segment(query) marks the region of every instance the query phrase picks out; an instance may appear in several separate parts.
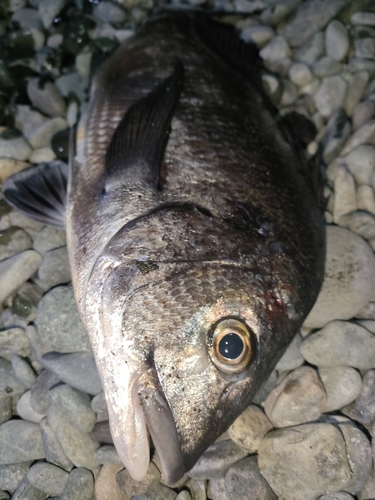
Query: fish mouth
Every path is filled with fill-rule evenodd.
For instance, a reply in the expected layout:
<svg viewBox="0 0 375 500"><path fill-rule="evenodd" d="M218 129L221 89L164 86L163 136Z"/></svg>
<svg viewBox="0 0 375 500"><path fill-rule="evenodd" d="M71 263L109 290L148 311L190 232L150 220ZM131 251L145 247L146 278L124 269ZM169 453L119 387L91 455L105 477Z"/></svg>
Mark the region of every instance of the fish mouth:
<svg viewBox="0 0 375 500"><path fill-rule="evenodd" d="M151 368L137 380L137 392L140 403L144 411L147 426L161 463L163 480L166 484L171 485L177 482L185 474L184 458L182 454L175 422L170 408L161 388L155 368Z"/></svg>

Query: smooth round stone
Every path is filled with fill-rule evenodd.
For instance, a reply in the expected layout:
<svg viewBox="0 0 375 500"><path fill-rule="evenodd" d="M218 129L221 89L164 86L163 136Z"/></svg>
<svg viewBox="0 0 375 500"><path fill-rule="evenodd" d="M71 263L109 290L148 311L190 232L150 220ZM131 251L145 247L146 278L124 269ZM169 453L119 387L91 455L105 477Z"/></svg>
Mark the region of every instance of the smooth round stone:
<svg viewBox="0 0 375 500"><path fill-rule="evenodd" d="M17 414L24 420L32 422L39 424L44 416L44 415L38 413L33 410L30 403L30 399L31 391L25 392L18 401L17 406Z"/></svg>
<svg viewBox="0 0 375 500"><path fill-rule="evenodd" d="M272 490L265 478L261 474L258 466L256 457L248 457L236 463L230 468L225 477L225 487L228 500L237 500L241 498L247 498L250 491L252 498L256 498L264 500L277 500L277 496Z"/></svg>
<svg viewBox="0 0 375 500"><path fill-rule="evenodd" d="M353 317L370 301L374 298L373 284L375 280L375 258L371 247L360 237L345 229L327 225L326 232L327 250L325 276L321 291L313 308L304 322L304 326L310 328L318 328L335 319L348 319Z"/></svg>
<svg viewBox="0 0 375 500"><path fill-rule="evenodd" d="M278 372L293 370L298 367L302 365L304 361L303 357L300 352L300 348L302 340L300 333L297 333L283 355L278 362L275 368Z"/></svg>
<svg viewBox="0 0 375 500"><path fill-rule="evenodd" d="M363 101L356 105L353 112L352 121L353 130L355 131L372 118L375 114L375 102L369 101Z"/></svg>
<svg viewBox="0 0 375 500"><path fill-rule="evenodd" d="M321 141L321 145L323 149L323 159L326 164L330 164L335 159L350 135L351 129L351 124L345 112L342 108L338 108L331 116L328 122L326 130Z"/></svg>
<svg viewBox="0 0 375 500"><path fill-rule="evenodd" d="M360 145L365 144L375 144L375 120L371 120L363 125L355 131L346 144L341 153L342 156L347 154L355 148Z"/></svg>
<svg viewBox="0 0 375 500"><path fill-rule="evenodd" d="M285 427L299 424L318 419L324 410L326 403L326 393L317 373L314 369L306 366L302 366L288 374L283 380L269 395L263 405L266 414L272 423L274 427Z"/></svg>
<svg viewBox="0 0 375 500"><path fill-rule="evenodd" d="M290 54L290 49L285 39L281 36L275 36L260 52L260 56L267 62L274 62L280 60L289 56Z"/></svg>
<svg viewBox="0 0 375 500"><path fill-rule="evenodd" d="M109 421L107 420L105 421L97 422L94 426L91 432L92 436L98 441L102 443L113 444L113 440L110 428Z"/></svg>
<svg viewBox="0 0 375 500"><path fill-rule="evenodd" d="M120 465L122 470L124 466L118 453L116 449L113 445L105 445L98 447L95 451L94 455L96 460L98 464L103 464Z"/></svg>
<svg viewBox="0 0 375 500"><path fill-rule="evenodd" d="M31 396L30 400L32 408L38 413L42 414L46 414L49 406L50 406L49 393L48 394L49 389L60 381L60 378L55 374L48 370L43 370L38 376L31 388Z"/></svg>
<svg viewBox="0 0 375 500"><path fill-rule="evenodd" d="M270 41L275 34L273 29L268 26L251 26L246 28L241 32L240 37L246 42L252 41L256 44L258 48L261 48Z"/></svg>
<svg viewBox="0 0 375 500"><path fill-rule="evenodd" d="M37 489L31 484L26 475L20 483L17 488L12 497L13 500L45 500L47 496L45 493Z"/></svg>
<svg viewBox="0 0 375 500"><path fill-rule="evenodd" d="M65 231L48 226L46 226L38 232L34 238L33 248L44 257L50 250L58 248L66 245L66 233Z"/></svg>
<svg viewBox="0 0 375 500"><path fill-rule="evenodd" d="M331 76L336 75L342 72L342 64L334 59L328 56L324 56L314 63L312 70L316 77L323 78Z"/></svg>
<svg viewBox="0 0 375 500"><path fill-rule="evenodd" d="M38 4L38 8L39 14L43 24L44 28L49 29L53 21L62 9L64 5L64 0L40 0Z"/></svg>
<svg viewBox="0 0 375 500"><path fill-rule="evenodd" d="M40 430L38 424L22 420L10 420L0 426L0 464L5 464L23 462L30 460L35 460L43 458L45 457Z"/></svg>
<svg viewBox="0 0 375 500"><path fill-rule="evenodd" d="M342 410L344 414L366 426L370 425L375 419L375 370L369 370L364 374L361 391L355 402L346 407Z"/></svg>
<svg viewBox="0 0 375 500"><path fill-rule="evenodd" d="M8 491L12 493L16 490L18 486L21 481L25 476L32 462L30 460L25 462L18 463L12 464L0 465L0 488Z"/></svg>
<svg viewBox="0 0 375 500"><path fill-rule="evenodd" d="M42 362L45 367L56 374L65 383L83 392L94 395L102 391L102 386L95 362L94 355L90 352L79 352L68 354L63 354L51 352L46 354L42 357Z"/></svg>
<svg viewBox="0 0 375 500"><path fill-rule="evenodd" d="M335 60L339 61L343 60L347 53L349 49L349 38L348 33L344 25L339 21L335 20L330 22L326 29L325 34L325 38L326 52L328 56Z"/></svg>
<svg viewBox="0 0 375 500"><path fill-rule="evenodd" d="M66 104L56 86L50 81L43 82L38 78L32 78L28 80L27 89L28 95L34 107L35 107L45 114L52 117L60 116L64 117L66 113Z"/></svg>
<svg viewBox="0 0 375 500"><path fill-rule="evenodd" d="M371 59L375 59L375 39L371 37L365 37L367 38L362 38L354 40L355 50L355 56L358 58Z"/></svg>
<svg viewBox="0 0 375 500"><path fill-rule="evenodd" d="M344 108L348 116L352 116L352 115L357 104L359 103L363 96L369 79L369 75L367 71L363 71L354 74L349 81L344 102Z"/></svg>
<svg viewBox="0 0 375 500"><path fill-rule="evenodd" d="M45 417L41 420L40 426L42 437L43 445L47 462L54 464L63 469L69 471L73 469L73 463L69 459L64 451L62 446L56 435Z"/></svg>
<svg viewBox="0 0 375 500"><path fill-rule="evenodd" d="M15 123L18 129L21 130L25 138L28 139L33 134L34 130L47 121L48 121L48 118L38 111L27 105L18 105L16 108Z"/></svg>
<svg viewBox="0 0 375 500"><path fill-rule="evenodd" d="M87 79L81 77L78 72L70 72L62 75L56 79L55 83L59 90L62 95L69 98L69 95L72 94L78 98L81 103L87 99L86 91L87 87Z"/></svg>
<svg viewBox="0 0 375 500"><path fill-rule="evenodd" d="M325 423L314 423L272 431L262 441L259 449L258 460L260 471L278 497L290 500L296 500L318 498L321 494L338 491L346 488L351 479L351 472L346 453L346 445L342 433L335 426Z"/></svg>
<svg viewBox="0 0 375 500"><path fill-rule="evenodd" d="M190 494L187 490L182 490L177 496L175 499L176 500L192 500L192 498ZM211 498L213 498L212 496Z"/></svg>
<svg viewBox="0 0 375 500"><path fill-rule="evenodd" d="M280 82L278 78L272 75L268 74L263 74L262 76L262 80L264 88L265 91L273 103L273 104L277 105L279 102L281 98L282 94L282 90Z"/></svg>
<svg viewBox="0 0 375 500"><path fill-rule="evenodd" d="M35 381L36 377L34 370L26 360L17 354L12 356L11 360L13 371L18 380L28 388L30 388Z"/></svg>
<svg viewBox="0 0 375 500"><path fill-rule="evenodd" d="M68 252L66 246L64 246L59 248L51 250L46 254L37 274L33 279L36 284L45 292L58 285L69 283L71 281L71 277Z"/></svg>
<svg viewBox="0 0 375 500"><path fill-rule="evenodd" d="M175 491L161 484L157 484L151 488L148 492L142 495L134 496L133 500L176 500L176 495ZM196 500L200 500L199 496Z"/></svg>
<svg viewBox="0 0 375 500"><path fill-rule="evenodd" d="M216 442L208 448L203 454L195 465L188 473L189 476L196 479L211 479L223 477L232 465L246 456L248 452L231 440Z"/></svg>
<svg viewBox="0 0 375 500"><path fill-rule="evenodd" d="M67 419L75 426L85 432L90 432L94 427L96 420L96 415L91 406L90 398L87 394L80 392L73 388L65 384L61 384L51 388L49 391L49 396L52 404L58 405L63 409Z"/></svg>
<svg viewBox="0 0 375 500"><path fill-rule="evenodd" d="M342 106L345 96L347 85L343 78L340 76L332 76L330 77L324 78L314 97L314 101L317 109L322 116L328 118L334 111Z"/></svg>
<svg viewBox="0 0 375 500"><path fill-rule="evenodd" d="M302 86L307 84L311 81L313 77L309 67L303 63L294 63L289 70L289 76L292 82L298 86Z"/></svg>
<svg viewBox="0 0 375 500"><path fill-rule="evenodd" d="M6 259L12 256L32 248L32 239L30 235L23 229L19 227L13 226L0 232L0 260Z"/></svg>
<svg viewBox="0 0 375 500"><path fill-rule="evenodd" d="M375 238L375 215L363 210L357 210L344 215L339 218L337 222L342 227L346 228L365 239L368 240Z"/></svg>
<svg viewBox="0 0 375 500"><path fill-rule="evenodd" d="M101 468L95 480L94 490L94 498L97 500L128 500L129 497L124 496L124 494L119 488L116 481L116 476L119 471L123 468L123 464L119 465L105 464Z"/></svg>
<svg viewBox="0 0 375 500"><path fill-rule="evenodd" d="M319 496L319 500L354 500L352 496L348 493L344 492L337 492L333 493L330 493L323 495L320 497Z"/></svg>
<svg viewBox="0 0 375 500"><path fill-rule="evenodd" d="M32 276L36 272L40 266L42 261L40 254L32 250L28 250L12 257L0 262L0 302L4 301Z"/></svg>
<svg viewBox="0 0 375 500"><path fill-rule="evenodd" d="M46 493L51 496L55 496L62 493L68 479L69 473L58 467L52 464L40 462L33 465L29 470L27 474L27 478L34 487Z"/></svg>
<svg viewBox="0 0 375 500"><path fill-rule="evenodd" d="M361 500L365 500L374 498L375 492L375 468L373 468L368 479L366 483L358 495L358 499Z"/></svg>
<svg viewBox="0 0 375 500"><path fill-rule="evenodd" d="M366 185L371 186L372 173L373 173L375 166L375 150L374 146L364 144L357 147L350 151L343 159L346 165L352 174L355 180L357 185Z"/></svg>
<svg viewBox="0 0 375 500"><path fill-rule="evenodd" d="M32 132L29 137L29 141L34 149L39 149L47 147L50 147L51 141L54 135L58 132L67 128L68 124L65 118L60 117L56 117L48 120L43 123Z"/></svg>
<svg viewBox="0 0 375 500"><path fill-rule="evenodd" d="M8 215L9 219L9 226L17 226L21 227L27 231L33 239L38 230L39 232L43 226L43 224L32 219L21 213L16 210L12 210Z"/></svg>
<svg viewBox="0 0 375 500"><path fill-rule="evenodd" d="M274 427L265 414L257 407L253 405L249 405L243 412L234 422L229 428L228 431L229 436L232 440L250 453L256 453L259 447L259 445L263 437Z"/></svg>
<svg viewBox="0 0 375 500"><path fill-rule="evenodd" d="M339 165L336 170L334 182L334 190L335 196L334 201L333 212L334 222L338 223L340 217L347 213L355 211L357 207L356 204L356 191L354 179L350 172L343 166Z"/></svg>
<svg viewBox="0 0 375 500"><path fill-rule="evenodd" d="M29 343L27 337L23 328L15 327L13 328L5 329L0 331L0 356L10 361L15 354L19 354L23 356L30 356L30 350Z"/></svg>
<svg viewBox="0 0 375 500"><path fill-rule="evenodd" d="M358 210L362 210L375 214L375 196L373 188L367 185L363 185L358 187L356 192L357 198L357 204Z"/></svg>
<svg viewBox="0 0 375 500"><path fill-rule="evenodd" d="M23 161L27 160L30 156L32 149L27 141L21 136L13 138L3 138L4 132L0 136L0 157Z"/></svg>
<svg viewBox="0 0 375 500"><path fill-rule="evenodd" d="M95 470L98 464L97 463L94 456L94 451L98 448L99 444L90 434L79 429L72 424L66 417L66 412L58 405L52 404L49 408L47 414L47 420L61 444L64 451L71 462L77 467L84 467L91 470Z"/></svg>
<svg viewBox="0 0 375 500"><path fill-rule="evenodd" d="M212 479L208 481L207 490L207 497L211 500L227 500L227 492L225 486L225 478L221 478L217 479Z"/></svg>
<svg viewBox="0 0 375 500"><path fill-rule="evenodd" d="M261 17L263 23L273 25L271 26L278 25L282 21L298 7L302 0L286 0L288 1L279 2L272 4L272 6L267 8L262 12Z"/></svg>
<svg viewBox="0 0 375 500"><path fill-rule="evenodd" d="M121 491L125 492L130 497L138 495L143 495L154 486L159 483L161 476L160 472L154 463L151 461L148 468L146 475L141 481L137 481L133 480L129 473L126 469L123 469L117 474L116 479L117 484Z"/></svg>
<svg viewBox="0 0 375 500"><path fill-rule="evenodd" d="M93 398L91 402L91 406L93 410L97 413L97 422L104 421L108 420L109 418L108 410L104 393L104 391L102 391L93 397Z"/></svg>
<svg viewBox="0 0 375 500"><path fill-rule="evenodd" d="M92 473L87 469L82 467L78 467L70 472L70 473L63 492L60 498L62 500L92 500L94 493L94 481Z"/></svg>
<svg viewBox="0 0 375 500"><path fill-rule="evenodd" d="M6 394L16 398L25 392L26 388L15 376L12 367L11 362L3 358L0 358L0 394Z"/></svg>
<svg viewBox="0 0 375 500"><path fill-rule="evenodd" d="M36 164L46 162L52 162L56 157L56 156L50 146L46 147L40 148L39 149L35 149L31 154L29 159L30 163Z"/></svg>
<svg viewBox="0 0 375 500"><path fill-rule="evenodd" d="M306 338L301 345L301 352L304 357L309 363L322 367L332 367L342 365L364 370L375 368L375 336L367 330L359 325L349 322L336 320L329 323L320 330Z"/></svg>
<svg viewBox="0 0 375 500"><path fill-rule="evenodd" d="M12 410L13 406L12 397L7 394L1 393L0 394L0 425L7 421L11 419L12 415Z"/></svg>
<svg viewBox="0 0 375 500"><path fill-rule="evenodd" d="M356 12L351 16L350 20L351 24L358 25L364 25L375 26L375 13L369 12Z"/></svg>
<svg viewBox="0 0 375 500"><path fill-rule="evenodd" d="M60 286L54 288L44 295L37 308L36 323L42 342L53 350L62 353L69 353L77 351L91 351L91 345L86 331L80 318L74 296L73 290L71 286Z"/></svg>
<svg viewBox="0 0 375 500"><path fill-rule="evenodd" d="M307 65L311 65L319 59L324 53L325 46L324 35L321 31L316 33L300 47L297 50L295 57L296 61L303 62L307 64Z"/></svg>
<svg viewBox="0 0 375 500"><path fill-rule="evenodd" d="M104 0L95 6L93 13L95 17L105 23L115 24L124 22L126 18L126 12L124 8L120 4L116 2L108 1Z"/></svg>
<svg viewBox="0 0 375 500"><path fill-rule="evenodd" d="M347 405L356 399L361 392L362 380L358 371L350 367L344 366L338 366L334 367L319 367L319 374L324 386L327 396L326 404L323 411L328 412L340 409Z"/></svg>
<svg viewBox="0 0 375 500"><path fill-rule="evenodd" d="M11 158L0 158L0 183L2 183L11 176L25 169L30 166L28 162L13 159Z"/></svg>
<svg viewBox="0 0 375 500"><path fill-rule="evenodd" d="M347 69L352 73L354 73L360 71L366 71L370 74L370 78L373 78L375 74L375 62L371 60L354 57L355 58L352 58L347 66Z"/></svg>

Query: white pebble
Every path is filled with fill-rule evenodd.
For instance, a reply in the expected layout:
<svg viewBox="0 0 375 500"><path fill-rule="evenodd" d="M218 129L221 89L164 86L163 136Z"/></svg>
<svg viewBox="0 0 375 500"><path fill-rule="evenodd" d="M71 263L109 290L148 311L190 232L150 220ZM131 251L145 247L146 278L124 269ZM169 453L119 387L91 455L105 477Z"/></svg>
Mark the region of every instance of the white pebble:
<svg viewBox="0 0 375 500"><path fill-rule="evenodd" d="M9 177L22 170L23 170L29 166L29 163L24 161L16 160L9 158L0 158L0 185Z"/></svg>
<svg viewBox="0 0 375 500"><path fill-rule="evenodd" d="M354 133L348 140L340 154L344 155L348 153L353 149L360 145L365 144L375 144L375 120L371 120L360 127Z"/></svg>
<svg viewBox="0 0 375 500"><path fill-rule="evenodd" d="M356 193L354 179L350 172L343 166L338 166L335 177L334 184L335 198L333 211L334 221L336 224L340 217L345 214L356 210Z"/></svg>
<svg viewBox="0 0 375 500"><path fill-rule="evenodd" d="M260 52L261 57L268 62L275 62L287 57L290 55L290 50L289 46L286 41L282 36L277 36L271 40L271 42L266 45Z"/></svg>
<svg viewBox="0 0 375 500"><path fill-rule="evenodd" d="M309 68L306 64L297 62L292 65L289 71L289 76L292 82L299 86L302 86L307 84L311 81L313 77L311 72Z"/></svg>
<svg viewBox="0 0 375 500"><path fill-rule="evenodd" d="M275 34L273 29L267 26L251 26L246 28L241 32L240 37L246 42L252 41L260 48L264 47L264 45L268 43Z"/></svg>
<svg viewBox="0 0 375 500"><path fill-rule="evenodd" d="M363 185L357 188L356 199L357 197L357 208L360 210L365 210L374 214L375 214L375 197L373 188L371 186Z"/></svg>
<svg viewBox="0 0 375 500"><path fill-rule="evenodd" d="M367 71L362 71L354 74L349 80L344 102L344 108L348 116L352 116L355 108L361 99L365 91L369 79L369 75Z"/></svg>
<svg viewBox="0 0 375 500"><path fill-rule="evenodd" d="M335 60L340 61L345 57L348 51L349 47L349 39L347 31L344 25L340 21L334 20L328 24L325 34L325 38L326 52L328 56Z"/></svg>
<svg viewBox="0 0 375 500"><path fill-rule="evenodd" d="M314 97L315 104L318 110L322 116L328 118L334 111L342 106L344 99L347 85L341 76L334 76L325 78L316 93Z"/></svg>
<svg viewBox="0 0 375 500"><path fill-rule="evenodd" d="M29 160L32 163L36 163L49 162L53 161L56 157L56 156L51 147L48 146L43 148L35 149L32 153Z"/></svg>
<svg viewBox="0 0 375 500"><path fill-rule="evenodd" d="M2 302L6 299L30 278L39 268L42 262L42 258L40 254L32 250L28 250L10 258L0 262L0 302Z"/></svg>
<svg viewBox="0 0 375 500"><path fill-rule="evenodd" d="M369 12L355 12L351 17L350 22L355 25L375 25L375 13Z"/></svg>
<svg viewBox="0 0 375 500"><path fill-rule="evenodd" d="M359 185L371 185L371 179L372 173L375 167L375 150L374 146L364 144L355 148L346 156L343 159L349 170L352 174L358 186Z"/></svg>

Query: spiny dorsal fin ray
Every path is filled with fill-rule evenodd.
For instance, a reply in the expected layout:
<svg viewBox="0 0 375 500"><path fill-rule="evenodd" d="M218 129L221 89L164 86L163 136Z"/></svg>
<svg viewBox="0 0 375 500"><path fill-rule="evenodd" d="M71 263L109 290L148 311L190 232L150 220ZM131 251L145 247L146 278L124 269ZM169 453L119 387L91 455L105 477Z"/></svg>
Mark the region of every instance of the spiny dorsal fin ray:
<svg viewBox="0 0 375 500"><path fill-rule="evenodd" d="M172 75L163 80L151 93L137 102L129 109L120 122L115 131L106 154L106 164L107 184L109 184L112 177L118 178L122 170L142 165L147 166L149 180L154 187L158 187L160 168L169 134L172 117L182 89L184 71L182 63L178 60Z"/></svg>
<svg viewBox="0 0 375 500"><path fill-rule="evenodd" d="M48 164L44 163L37 166L26 169L12 176L6 180L3 186L3 192L5 200L11 205L24 214L42 223L48 224L57 227L61 229L65 229L65 210L67 191L68 165L58 160Z"/></svg>

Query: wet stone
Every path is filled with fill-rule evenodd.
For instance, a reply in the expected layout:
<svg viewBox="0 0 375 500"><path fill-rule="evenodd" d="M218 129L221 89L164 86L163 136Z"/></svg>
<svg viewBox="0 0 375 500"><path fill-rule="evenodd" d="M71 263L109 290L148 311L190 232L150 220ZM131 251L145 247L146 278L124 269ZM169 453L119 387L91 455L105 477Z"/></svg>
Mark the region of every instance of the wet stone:
<svg viewBox="0 0 375 500"><path fill-rule="evenodd" d="M60 495L59 500L92 500L94 492L94 482L92 474L90 471L82 467L80 467L71 471L62 494Z"/></svg>
<svg viewBox="0 0 375 500"><path fill-rule="evenodd" d="M44 295L38 306L36 318L36 322L41 340L44 344L52 349L61 353L70 353L76 351L91 351L91 345L86 331L80 318L74 296L73 290L71 286L61 286L54 288Z"/></svg>
<svg viewBox="0 0 375 500"><path fill-rule="evenodd" d="M62 9L64 5L64 0L41 0L38 3L38 11L44 27L47 29L49 29L53 21Z"/></svg>
<svg viewBox="0 0 375 500"><path fill-rule="evenodd" d="M116 476L116 480L117 484L121 491L124 491L127 495L132 496L141 495L145 493L159 483L161 476L160 472L154 463L150 462L146 475L141 481L136 481L132 479L132 478L126 469L121 470Z"/></svg>
<svg viewBox="0 0 375 500"><path fill-rule="evenodd" d="M10 500L10 498L11 498L9 493L5 491L1 490L0 491L0 500Z"/></svg>
<svg viewBox="0 0 375 500"><path fill-rule="evenodd" d="M319 328L334 319L348 319L356 315L374 297L373 285L375 278L375 259L371 247L360 237L345 229L328 225L326 229L327 245L326 270L323 285L317 301L305 321L303 326L313 328Z"/></svg>
<svg viewBox="0 0 375 500"><path fill-rule="evenodd" d="M283 427L290 426L318 419L324 409L326 402L326 394L323 386L315 370L309 367L304 366L298 368L285 377L281 383L272 391L264 403L264 408L267 416L275 427Z"/></svg>
<svg viewBox="0 0 375 500"><path fill-rule="evenodd" d="M304 340L301 346L301 352L304 357L309 363L322 367L330 367L342 365L364 370L375 368L375 337L369 331L357 324L344 321L340 321L336 320L329 323L320 330Z"/></svg>
<svg viewBox="0 0 375 500"><path fill-rule="evenodd" d="M375 165L375 150L374 146L364 144L359 146L354 149L346 156L344 158L345 163L352 174L358 186L359 185L371 185L371 178Z"/></svg>
<svg viewBox="0 0 375 500"><path fill-rule="evenodd" d="M12 307L12 313L20 318L24 319L28 322L35 320L36 312L36 307L40 300L43 294L42 290L36 285L30 282L27 282L19 289L16 296L13 300Z"/></svg>
<svg viewBox="0 0 375 500"><path fill-rule="evenodd" d="M38 424L21 420L10 420L0 426L0 464L5 464L23 462L30 460L36 460L44 457L44 453L39 425Z"/></svg>
<svg viewBox="0 0 375 500"><path fill-rule="evenodd" d="M0 260L6 259L12 256L20 253L31 248L32 248L32 239L30 235L23 229L18 227L11 227L5 230L0 231Z"/></svg>
<svg viewBox="0 0 375 500"><path fill-rule="evenodd" d="M314 97L315 104L319 112L323 117L327 117L331 116L332 112L341 107L344 101L347 85L341 76L332 76L330 77L324 78Z"/></svg>
<svg viewBox="0 0 375 500"><path fill-rule="evenodd" d="M278 362L275 368L278 372L289 370L293 370L297 368L303 364L304 360L300 352L300 347L302 340L300 333L297 333L293 340L289 345L285 352Z"/></svg>
<svg viewBox="0 0 375 500"><path fill-rule="evenodd" d="M274 427L265 414L257 407L253 405L249 405L229 428L228 431L229 436L232 440L250 453L256 453L263 437Z"/></svg>
<svg viewBox="0 0 375 500"><path fill-rule="evenodd" d="M43 462L38 462L30 468L27 474L27 478L34 487L46 493L51 496L55 496L62 493L68 478L69 473L56 466L55 465Z"/></svg>
<svg viewBox="0 0 375 500"><path fill-rule="evenodd" d="M32 250L27 250L1 262L0 263L0 303L6 299L26 282L38 269L42 261L41 255Z"/></svg>
<svg viewBox="0 0 375 500"><path fill-rule="evenodd" d="M265 91L271 100L275 105L277 105L281 99L282 91L279 79L272 75L268 74L263 74L262 77L262 81L264 88Z"/></svg>
<svg viewBox="0 0 375 500"><path fill-rule="evenodd" d="M38 78L32 78L28 81L27 90L30 100L35 107L45 114L52 117L60 116L64 117L66 112L66 105L61 95L55 85L50 81L43 82Z"/></svg>
<svg viewBox="0 0 375 500"><path fill-rule="evenodd" d="M102 466L97 477L96 478L94 488L95 486L95 496L94 494L96 500L128 500L131 498L125 495L119 488L116 481L116 476L119 471L123 468L123 465L113 465L107 464Z"/></svg>
<svg viewBox="0 0 375 500"><path fill-rule="evenodd" d="M357 210L341 216L338 220L338 225L347 229L367 240L375 239L375 215L367 211L363 210Z"/></svg>
<svg viewBox="0 0 375 500"><path fill-rule="evenodd" d="M252 403L260 405L266 399L270 392L274 389L277 384L277 375L276 370L273 370L268 378L260 387L254 397Z"/></svg>
<svg viewBox="0 0 375 500"><path fill-rule="evenodd" d="M177 496L175 499L176 500L192 500L192 498L190 494L187 490L182 490ZM213 500L215 500L214 498Z"/></svg>
<svg viewBox="0 0 375 500"><path fill-rule="evenodd" d="M247 498L250 491L252 498L255 498L265 500L277 500L277 496L272 490L265 478L261 474L258 466L256 457L248 457L236 463L230 468L225 477L225 487L228 500L237 500L241 498Z"/></svg>
<svg viewBox="0 0 375 500"><path fill-rule="evenodd" d="M96 460L98 464L104 464L121 465L123 469L123 464L117 451L113 445L105 445L98 447L95 451L94 455Z"/></svg>
<svg viewBox="0 0 375 500"><path fill-rule="evenodd" d="M262 21L267 24L273 25L278 25L282 21L298 7L302 0L283 0L281 1L273 2L272 5L267 8L262 12L261 17Z"/></svg>
<svg viewBox="0 0 375 500"><path fill-rule="evenodd" d="M354 57L355 58L352 58L347 66L347 68L350 72L354 73L358 71L367 71L369 74L371 79L375 74L375 62L371 60Z"/></svg>
<svg viewBox="0 0 375 500"><path fill-rule="evenodd" d="M50 404L49 395L49 389L60 381L60 379L57 375L52 372L48 370L43 370L38 376L31 388L31 396L30 400L32 408L37 412L41 414L46 414Z"/></svg>
<svg viewBox="0 0 375 500"><path fill-rule="evenodd" d="M17 488L12 497L12 500L44 500L47 498L47 494L35 488L29 481L26 476L25 476L20 483Z"/></svg>
<svg viewBox="0 0 375 500"><path fill-rule="evenodd" d="M8 491L12 493L16 490L23 477L25 476L32 462L28 461L24 462L12 464L0 465L0 488Z"/></svg>
<svg viewBox="0 0 375 500"><path fill-rule="evenodd" d="M0 393L0 425L7 421L11 419L12 415L12 397L6 394L2 393Z"/></svg>
<svg viewBox="0 0 375 500"><path fill-rule="evenodd" d="M325 39L326 51L327 55L333 59L340 61L345 57L348 51L349 47L349 39L347 31L344 25L339 21L335 20L330 22L326 29L325 34Z"/></svg>
<svg viewBox="0 0 375 500"><path fill-rule="evenodd" d="M43 445L47 462L54 464L60 467L65 470L70 471L73 467L73 463L69 459L63 449L61 444L56 435L52 429L46 418L41 421L40 427L42 436Z"/></svg>
<svg viewBox="0 0 375 500"><path fill-rule="evenodd" d="M93 354L86 352L78 352L76 353L67 354L53 353L48 353L43 356L42 362L45 367L56 374L65 383L83 392L94 395L102 390L101 382L99 376L96 366Z"/></svg>
<svg viewBox="0 0 375 500"><path fill-rule="evenodd" d="M0 356L10 361L16 353L27 357L30 353L30 348L28 339L23 328L15 327L13 328L5 329L0 331Z"/></svg>
<svg viewBox="0 0 375 500"><path fill-rule="evenodd" d="M369 370L364 374L361 392L355 402L342 409L343 413L352 419L366 426L370 425L375 419L375 370Z"/></svg>
<svg viewBox="0 0 375 500"><path fill-rule="evenodd" d="M358 371L350 367L344 366L338 366L336 367L323 367L319 368L319 374L327 394L327 398L325 407L323 411L328 412L340 409L347 405L356 399L361 392L362 380Z"/></svg>
<svg viewBox="0 0 375 500"><path fill-rule="evenodd" d="M34 280L43 291L45 292L55 286L71 282L71 277L68 253L66 245L64 246L47 252L41 265Z"/></svg>
<svg viewBox="0 0 375 500"><path fill-rule="evenodd" d="M31 391L29 390L23 394L17 403L17 414L24 420L32 422L39 424L42 419L44 415L38 413L33 410L30 403L30 399Z"/></svg>
<svg viewBox="0 0 375 500"><path fill-rule="evenodd" d="M109 422L108 420L104 421L97 422L91 432L92 436L98 441L102 443L111 444L113 444L113 439L111 433Z"/></svg>
<svg viewBox="0 0 375 500"><path fill-rule="evenodd" d="M366 500L374 498L375 490L375 468L372 468L370 475L366 483L358 495L358 499L361 500Z"/></svg>
<svg viewBox="0 0 375 500"><path fill-rule="evenodd" d="M213 479L209 480L207 490L207 496L209 499L216 500L227 500L227 492L225 486L225 478L221 478L219 479Z"/></svg>
<svg viewBox="0 0 375 500"><path fill-rule="evenodd" d="M16 353L11 359L12 367L14 373L17 379L27 388L31 388L36 379L36 375L33 369L27 361Z"/></svg>
<svg viewBox="0 0 375 500"><path fill-rule="evenodd" d="M81 77L78 72L72 72L61 75L55 82L56 85L63 96L66 97L73 95L81 102L85 101L87 96L86 95L87 80Z"/></svg>
<svg viewBox="0 0 375 500"><path fill-rule="evenodd" d="M243 458L247 455L247 451L246 451L231 440L227 440L212 444L188 473L189 476L196 479L210 479L223 477L232 465Z"/></svg>
<svg viewBox="0 0 375 500"><path fill-rule="evenodd" d="M105 23L115 24L124 22L126 18L126 12L124 8L119 3L112 1L104 0L95 6L93 13L95 17Z"/></svg>

